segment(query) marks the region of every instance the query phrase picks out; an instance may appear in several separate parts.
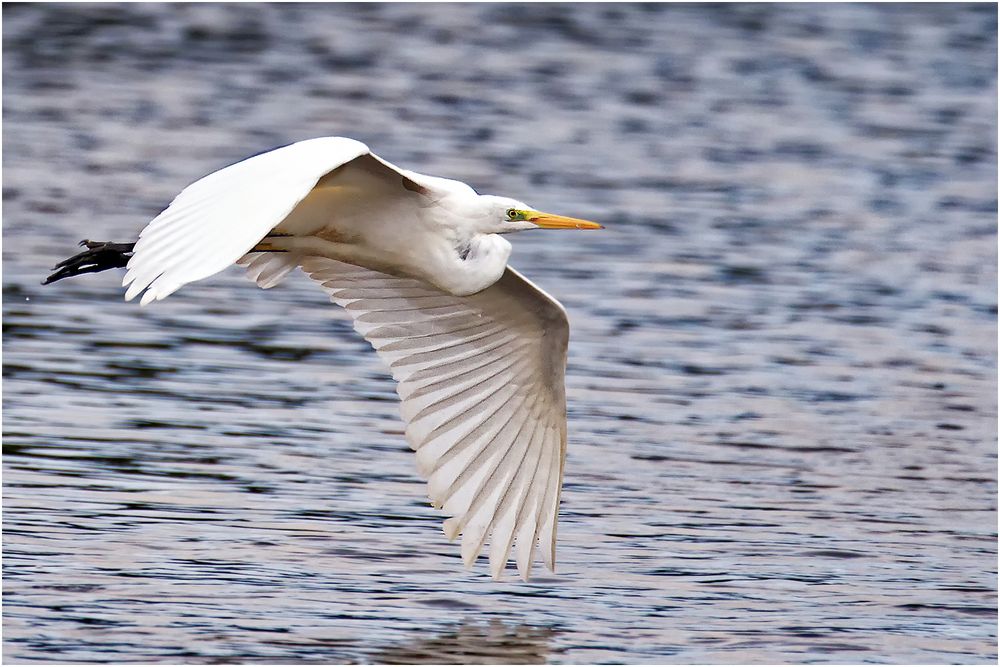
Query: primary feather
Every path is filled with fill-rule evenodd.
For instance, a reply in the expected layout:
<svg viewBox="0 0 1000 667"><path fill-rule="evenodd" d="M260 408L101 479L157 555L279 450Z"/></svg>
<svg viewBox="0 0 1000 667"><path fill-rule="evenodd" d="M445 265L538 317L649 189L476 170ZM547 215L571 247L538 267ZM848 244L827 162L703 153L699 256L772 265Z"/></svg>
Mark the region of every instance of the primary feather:
<svg viewBox="0 0 1000 667"><path fill-rule="evenodd" d="M206 176L187 187L155 218L142 230L122 284L128 287L125 298L129 301L145 289L142 304L164 298L184 284L213 275L231 265L252 249L308 195L322 176L369 151L364 144L347 138L331 137L301 142L249 158Z"/></svg>
<svg viewBox="0 0 1000 667"><path fill-rule="evenodd" d="M521 552L517 566L523 578L529 578L532 549L541 534L543 559L554 568L555 528L566 438L565 399L563 382L569 327L561 306L511 268L488 289L470 296L453 296L413 279L394 277L325 258L311 257L303 259L301 268L353 317L355 329L369 341L396 378L408 444L416 451L419 470L429 478L429 496L435 505L454 517L444 524L449 539L463 532L463 557L469 565L480 552L485 536L492 535L491 570L496 578L502 570L516 537ZM547 461L542 475L536 462Z"/></svg>

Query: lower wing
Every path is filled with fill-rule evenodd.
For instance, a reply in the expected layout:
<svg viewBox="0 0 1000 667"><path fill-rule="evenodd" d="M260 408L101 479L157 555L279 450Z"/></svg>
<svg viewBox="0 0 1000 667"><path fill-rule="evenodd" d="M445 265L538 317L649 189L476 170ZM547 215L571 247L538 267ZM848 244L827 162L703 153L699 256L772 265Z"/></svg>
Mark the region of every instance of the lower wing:
<svg viewBox="0 0 1000 667"><path fill-rule="evenodd" d="M302 261L302 269L352 315L355 329L370 342L397 380L407 441L415 451L420 472L427 478L430 500L452 517L443 526L450 539L462 533L462 555L467 567L475 561L489 536L491 575L499 577L514 546L518 572L528 580L536 543L540 541L543 558L549 568L554 568L556 527L566 442L564 377L569 328L563 308L510 267L496 284L476 294L459 298L416 280L395 277L325 258L308 257Z"/></svg>

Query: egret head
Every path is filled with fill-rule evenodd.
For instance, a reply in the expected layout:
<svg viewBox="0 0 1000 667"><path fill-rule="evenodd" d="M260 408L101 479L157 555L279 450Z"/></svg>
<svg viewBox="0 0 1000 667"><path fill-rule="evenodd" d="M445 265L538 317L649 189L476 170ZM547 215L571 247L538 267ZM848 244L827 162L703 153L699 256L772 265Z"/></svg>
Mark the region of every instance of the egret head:
<svg viewBox="0 0 1000 667"><path fill-rule="evenodd" d="M602 225L590 221L541 212L536 210L524 203L510 198L486 195L481 197L485 201L488 211L486 218L488 228L485 233L501 234L538 228L555 229L603 229Z"/></svg>

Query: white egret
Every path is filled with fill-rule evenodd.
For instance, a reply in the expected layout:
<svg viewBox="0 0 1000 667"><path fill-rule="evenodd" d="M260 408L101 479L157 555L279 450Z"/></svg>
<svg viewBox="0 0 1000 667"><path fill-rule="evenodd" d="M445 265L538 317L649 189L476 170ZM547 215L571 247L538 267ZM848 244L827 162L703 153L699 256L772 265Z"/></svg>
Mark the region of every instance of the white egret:
<svg viewBox="0 0 1000 667"><path fill-rule="evenodd" d="M450 540L462 534L461 554L470 568L488 537L491 574L499 579L514 546L520 576L527 581L538 543L546 566L554 570L556 528L566 443L565 367L568 338L567 314L558 302L506 264L512 248L501 234L537 228L600 229L597 223L539 212L514 199L478 194L465 183L403 170L374 155L364 144L344 137L310 139L260 154L210 174L188 186L142 230L136 243L85 243L87 250L59 264L46 283L83 273L125 266L126 301L142 293L141 305L167 297L182 286L239 263L262 289L274 286L292 269L298 266L352 316L355 329L370 342L396 378L408 444L413 448L432 503L450 516L443 528Z"/></svg>

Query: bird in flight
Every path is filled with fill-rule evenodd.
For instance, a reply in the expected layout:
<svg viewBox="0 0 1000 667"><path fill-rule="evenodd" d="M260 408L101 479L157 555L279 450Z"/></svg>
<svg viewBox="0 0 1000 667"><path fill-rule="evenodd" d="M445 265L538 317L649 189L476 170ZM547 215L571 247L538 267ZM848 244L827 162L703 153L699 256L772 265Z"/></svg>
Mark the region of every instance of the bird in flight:
<svg viewBox="0 0 1000 667"><path fill-rule="evenodd" d="M262 288L271 288L298 266L352 316L354 327L373 347L397 380L406 440L416 454L419 471L428 479L428 496L448 516L443 529L450 540L461 535L461 555L470 568L488 540L491 575L499 579L513 550L519 575L527 582L538 545L546 565L554 571L557 518L567 440L565 383L569 320L558 302L506 264L513 248L503 234L530 229L601 229L593 222L540 212L512 198L478 194L465 183L401 169L371 153L364 143L341 137L324 137L299 142L251 157L206 176L188 186L142 230L136 243L82 242L87 249L57 265L45 284L75 275L124 267L125 300L141 295L141 305L167 297L183 285L215 274L236 263Z"/></svg>

